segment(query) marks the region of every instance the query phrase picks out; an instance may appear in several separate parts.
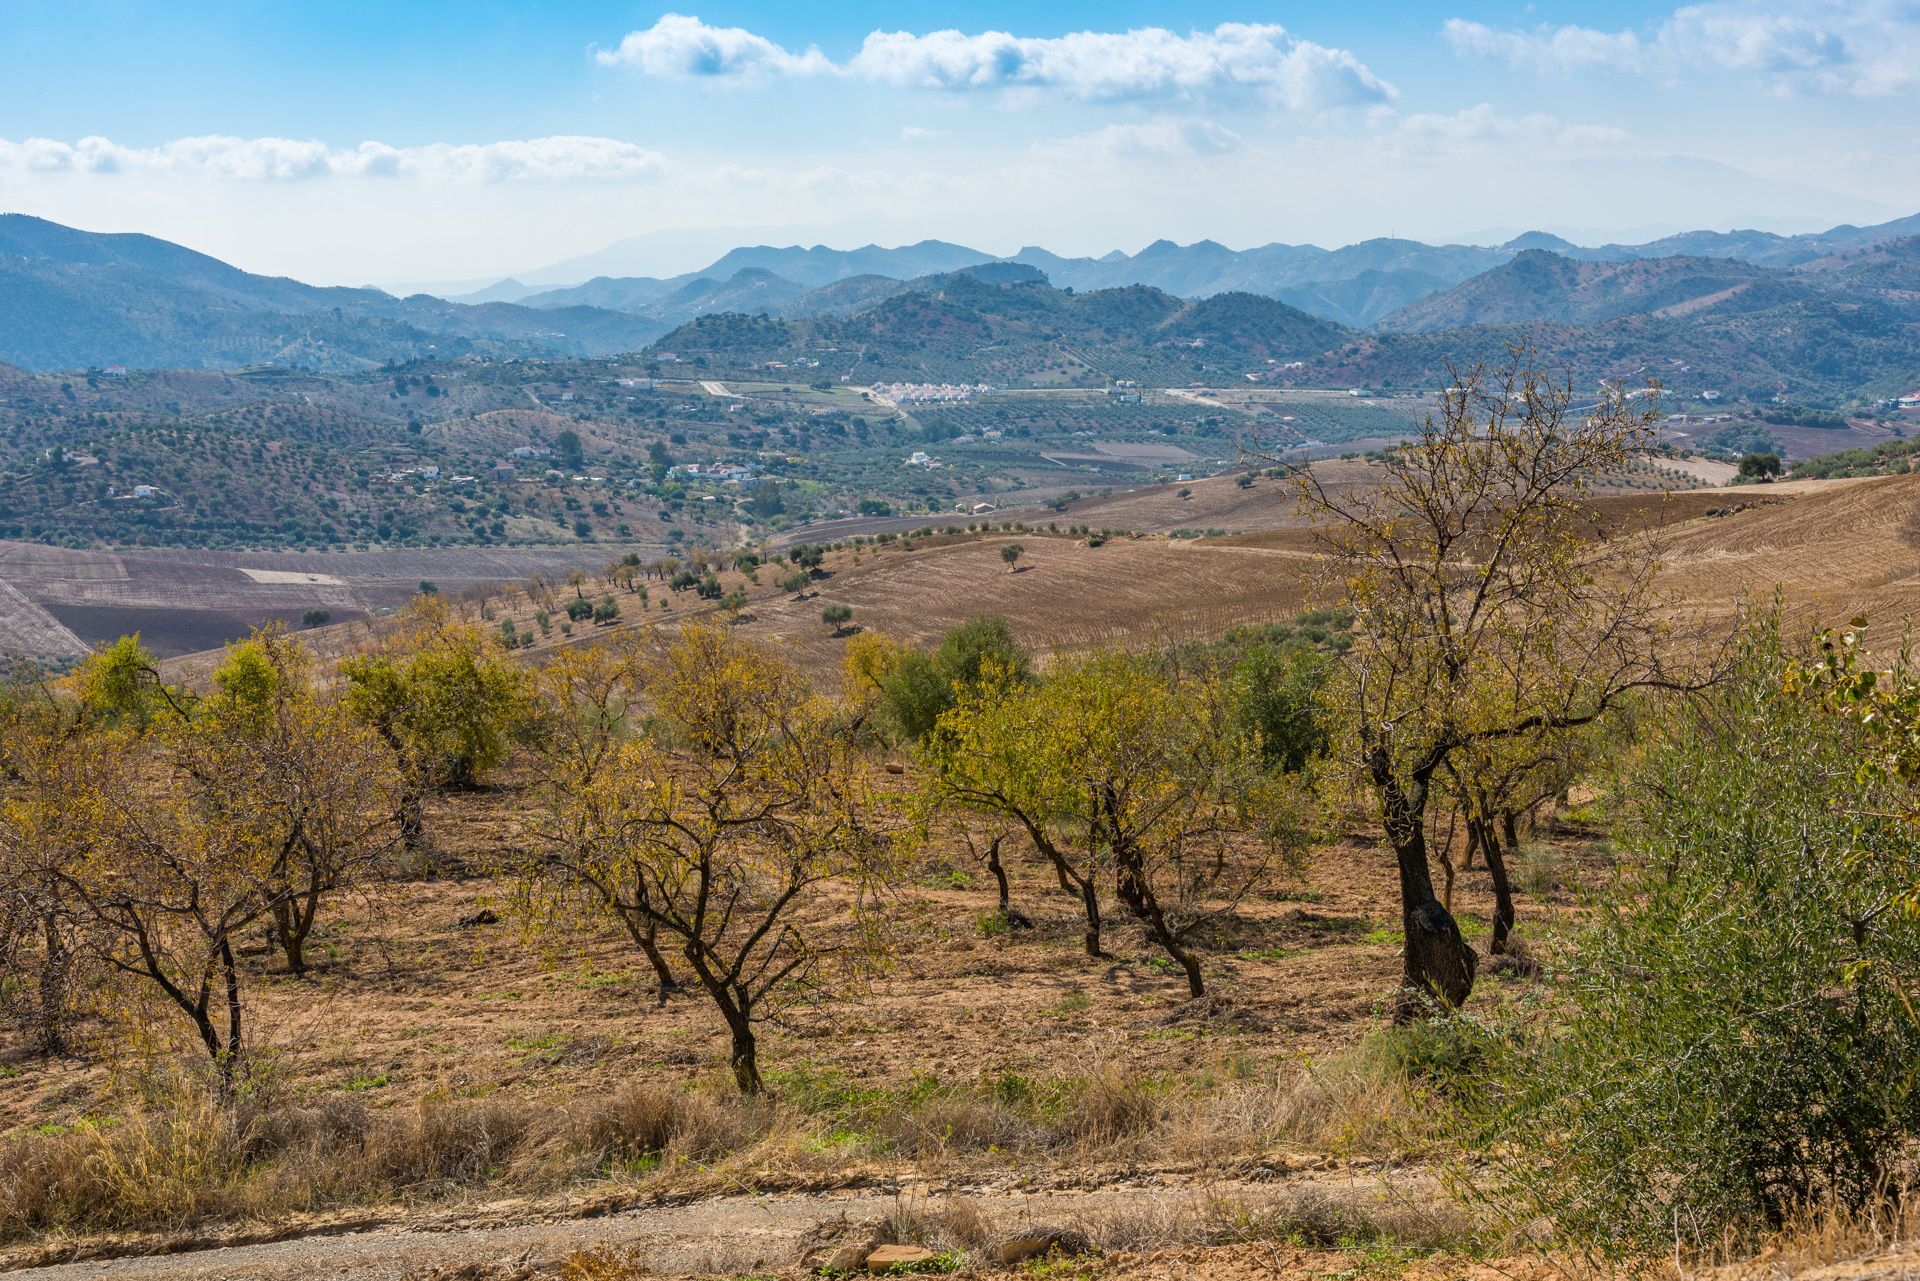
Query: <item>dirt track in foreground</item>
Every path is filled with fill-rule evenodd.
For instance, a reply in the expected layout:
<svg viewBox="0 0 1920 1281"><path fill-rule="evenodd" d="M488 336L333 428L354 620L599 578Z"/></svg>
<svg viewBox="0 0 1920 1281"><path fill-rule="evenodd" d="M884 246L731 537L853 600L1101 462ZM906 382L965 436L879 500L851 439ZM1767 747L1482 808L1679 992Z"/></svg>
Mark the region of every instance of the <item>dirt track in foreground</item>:
<svg viewBox="0 0 1920 1281"><path fill-rule="evenodd" d="M557 1267L573 1252L608 1246L632 1250L651 1272L668 1276L804 1270L806 1248L859 1225L901 1214L929 1216L962 1202L1002 1236L1034 1228L1071 1226L1119 1247L1178 1243L1183 1228L1197 1223L1224 1203L1256 1216L1288 1206L1309 1193L1367 1209L1402 1199L1364 1174L1317 1172L1260 1181L1187 1181L1179 1176L1148 1176L1091 1190L1019 1192L982 1187L933 1192L920 1187L734 1196L575 1218L552 1206L533 1222L529 1206L476 1207L457 1216L436 1216L401 1225L140 1257L94 1259L7 1272L9 1277L42 1281L278 1281L283 1278L395 1281L431 1277L505 1278Z"/></svg>

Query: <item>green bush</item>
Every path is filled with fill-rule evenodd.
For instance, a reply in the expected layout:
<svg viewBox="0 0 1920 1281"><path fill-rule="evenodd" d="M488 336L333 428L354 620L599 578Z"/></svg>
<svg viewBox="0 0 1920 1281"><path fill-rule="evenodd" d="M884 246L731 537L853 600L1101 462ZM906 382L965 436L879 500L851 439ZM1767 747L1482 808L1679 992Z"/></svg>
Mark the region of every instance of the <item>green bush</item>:
<svg viewBox="0 0 1920 1281"><path fill-rule="evenodd" d="M899 667L883 682L879 715L892 733L903 741L919 741L933 728L940 715L956 703L957 690L977 687L983 668L989 661L1023 680L1031 675L1031 655L1016 641L1005 617L981 615L947 631L935 653L913 650L904 655Z"/></svg>
<svg viewBox="0 0 1920 1281"><path fill-rule="evenodd" d="M1920 1123L1920 1023L1908 998L1920 976L1920 922L1898 908L1920 856L1920 836L1902 815L1911 799L1864 780L1858 726L1813 701L1782 692L1787 666L1773 632L1756 632L1733 679L1711 697L1674 712L1631 788L1620 880L1563 964L1560 1008L1489 1070L1478 1114L1506 1177L1479 1185L1506 1202L1517 1224L1545 1214L1568 1237L1617 1255L1753 1237L1805 1207L1857 1207L1884 1192Z"/></svg>

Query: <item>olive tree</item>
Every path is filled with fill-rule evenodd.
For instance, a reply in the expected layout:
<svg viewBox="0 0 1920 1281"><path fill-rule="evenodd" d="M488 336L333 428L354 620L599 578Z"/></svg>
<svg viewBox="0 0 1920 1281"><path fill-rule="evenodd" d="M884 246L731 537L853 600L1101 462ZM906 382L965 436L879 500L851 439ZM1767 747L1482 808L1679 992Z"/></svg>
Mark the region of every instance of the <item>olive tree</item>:
<svg viewBox="0 0 1920 1281"><path fill-rule="evenodd" d="M459 620L439 597L417 597L397 626L370 651L343 659L338 668L346 683L345 706L380 735L395 754L403 776L397 815L404 841L412 848L424 839L424 797L437 788L469 786L505 760L526 707L526 677L505 652L496 633Z"/></svg>
<svg viewBox="0 0 1920 1281"><path fill-rule="evenodd" d="M1755 626L1727 682L1704 697L1666 705L1624 795L1615 891L1600 897L1564 955L1551 1018L1526 1020L1492 1043L1472 1094L1493 1158L1474 1175L1479 1195L1508 1212L1513 1226L1549 1218L1566 1237L1616 1256L1727 1249L1809 1213L1865 1207L1898 1188L1920 1127L1920 1030L1911 996L1920 982L1920 916L1911 910L1920 845L1907 769L1879 770L1883 749L1914 762L1912 722L1883 735L1882 720L1854 701L1864 672L1841 667L1834 682L1785 656L1775 627ZM1905 665L1893 676L1905 702L1920 685Z"/></svg>

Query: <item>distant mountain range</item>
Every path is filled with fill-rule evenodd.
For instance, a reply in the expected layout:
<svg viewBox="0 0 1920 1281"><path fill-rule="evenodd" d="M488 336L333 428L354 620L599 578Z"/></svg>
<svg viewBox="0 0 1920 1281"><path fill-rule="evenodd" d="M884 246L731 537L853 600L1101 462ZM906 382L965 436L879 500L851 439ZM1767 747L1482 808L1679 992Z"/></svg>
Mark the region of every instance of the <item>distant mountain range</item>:
<svg viewBox="0 0 1920 1281"><path fill-rule="evenodd" d="M1451 366L1502 357L1511 342L1531 342L1548 366L1580 380L1656 378L1682 397L1710 391L1731 397L1792 399L1836 404L1920 386L1920 236L1805 260L1791 270L1691 255L1620 262L1573 259L1536 248L1387 316L1371 330L1348 327L1263 295L1238 290L1189 301L1147 284L1076 292L1055 288L1037 268L996 262L908 283L845 310L721 311L697 317L664 336L652 350L721 377L800 377L852 381L983 381L996 385L1086 385L1119 379L1159 385L1253 381L1284 386L1416 387L1437 385ZM801 303L872 278L858 277L800 297Z"/></svg>
<svg viewBox="0 0 1920 1281"><path fill-rule="evenodd" d="M167 241L144 235L89 233L25 215L0 215L0 361L32 369L65 369L99 365L223 367L273 363L343 371L434 354L446 359L470 352L500 355L596 355L635 349L656 337L668 326L625 311L564 306L539 309L500 303L464 305L425 295L399 299L376 289L318 288L285 278L258 276Z"/></svg>
<svg viewBox="0 0 1920 1281"><path fill-rule="evenodd" d="M263 364L345 371L428 357L592 357L645 350L732 376L784 369L783 378L958 381L1042 385L1243 380L1322 386L1432 386L1451 363L1498 355L1514 339L1533 341L1550 361L1581 378L1656 375L1679 389L1840 401L1920 386L1920 217L1806 235L1691 232L1636 246L1582 247L1536 232L1490 248L1377 239L1335 250L1277 244L1245 251L1161 241L1136 254L1066 259L1032 247L1005 261L942 241L854 250L757 247L731 250L705 271L669 279L603 278L510 301L406 296L257 276L155 237L87 233L35 218L0 215L0 361L40 371L111 365L225 368Z"/></svg>
<svg viewBox="0 0 1920 1281"><path fill-rule="evenodd" d="M1272 244L1237 252L1210 240L1182 246L1163 239L1132 255L1115 252L1099 258L1065 258L1038 247L1024 248L1008 260L1041 269L1055 286L1079 291L1145 284L1188 299L1235 291L1261 294L1350 327L1364 327L1533 250L1585 261L1615 263L1670 257L1735 260L1756 266L1789 268L1840 252L1920 233L1920 215L1873 227L1840 226L1818 234L1784 236L1760 231L1688 232L1644 244L1583 247L1547 233L1529 232L1500 246L1432 245L1410 240L1375 239L1332 250L1306 245ZM904 282L994 261L994 256L953 243L929 240L894 248L869 245L855 250L760 246L731 250L705 269L670 278L601 276L575 286L537 290L509 281L452 300L469 303L510 301L537 308L583 305L621 310L675 324L712 311L741 310L773 315L818 314L833 308L801 302L808 291L851 279L870 277ZM876 283L857 296L868 302L885 289Z"/></svg>

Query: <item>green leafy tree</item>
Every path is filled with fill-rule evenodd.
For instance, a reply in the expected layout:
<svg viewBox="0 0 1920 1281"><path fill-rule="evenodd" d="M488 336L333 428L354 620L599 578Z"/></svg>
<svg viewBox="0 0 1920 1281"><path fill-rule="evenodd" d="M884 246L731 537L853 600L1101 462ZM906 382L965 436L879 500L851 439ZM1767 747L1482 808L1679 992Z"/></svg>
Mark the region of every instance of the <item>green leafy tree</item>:
<svg viewBox="0 0 1920 1281"><path fill-rule="evenodd" d="M1618 886L1596 902L1591 922L1566 956L1554 1014L1495 1041L1480 1072L1474 1112L1486 1127L1497 1166L1477 1176L1481 1194L1513 1221L1548 1219L1569 1238L1616 1256L1640 1257L1748 1243L1814 1207L1861 1208L1884 1194L1920 1129L1920 1029L1910 996L1920 982L1920 920L1905 905L1920 847L1907 780L1860 767L1875 756L1877 731L1798 679L1803 670L1782 656L1775 626L1762 625L1748 638L1732 679L1703 699L1666 706L1644 764L1628 787Z"/></svg>
<svg viewBox="0 0 1920 1281"><path fill-rule="evenodd" d="M403 777L398 820L409 846L418 845L424 834L423 802L433 789L469 786L504 761L526 706L525 676L501 648L496 633L462 622L438 597L420 597L375 650L343 660L339 670L347 685L346 706L363 721L377 731L397 756Z"/></svg>

